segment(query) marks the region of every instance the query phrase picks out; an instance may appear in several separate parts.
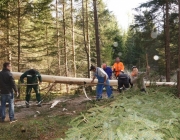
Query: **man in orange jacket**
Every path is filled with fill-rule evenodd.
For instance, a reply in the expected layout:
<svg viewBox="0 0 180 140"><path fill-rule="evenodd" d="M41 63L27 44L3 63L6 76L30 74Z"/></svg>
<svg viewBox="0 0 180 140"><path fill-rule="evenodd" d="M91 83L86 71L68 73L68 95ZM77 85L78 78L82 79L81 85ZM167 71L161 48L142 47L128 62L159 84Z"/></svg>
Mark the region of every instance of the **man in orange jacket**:
<svg viewBox="0 0 180 140"><path fill-rule="evenodd" d="M120 63L120 59L118 56L116 59L116 62L114 63L113 68L112 68L114 73L116 77L117 78L122 70L123 72L124 70L124 65L121 61Z"/></svg>

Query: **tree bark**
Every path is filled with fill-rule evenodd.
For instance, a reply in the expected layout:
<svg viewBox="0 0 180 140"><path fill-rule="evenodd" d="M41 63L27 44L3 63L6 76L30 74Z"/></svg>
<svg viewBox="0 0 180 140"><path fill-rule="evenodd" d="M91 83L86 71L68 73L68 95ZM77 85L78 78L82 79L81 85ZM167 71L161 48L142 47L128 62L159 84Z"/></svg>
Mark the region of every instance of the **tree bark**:
<svg viewBox="0 0 180 140"><path fill-rule="evenodd" d="M8 57L7 55L8 59L7 57L8 62L12 63L12 55L11 57L12 53L11 55L10 41L10 6L8 2L8 8L7 21L7 51ZM12 65L12 64L11 63L11 65Z"/></svg>
<svg viewBox="0 0 180 140"><path fill-rule="evenodd" d="M73 62L73 73L75 78L76 76L76 65L75 52L75 46L74 33L74 25L73 12L73 0L71 0L71 23L72 31L71 32L72 40L71 44L72 42L71 46L72 44L72 48Z"/></svg>
<svg viewBox="0 0 180 140"><path fill-rule="evenodd" d="M100 67L101 67L101 62L100 51L100 47L99 32L98 18L97 9L97 5L96 1L98 0L93 0L94 14L94 18L95 28L95 32L96 44L96 48L97 62L97 66Z"/></svg>
<svg viewBox="0 0 180 140"><path fill-rule="evenodd" d="M169 82L170 82L170 44L169 46L170 42L169 27L169 0L166 0L166 17L165 32L165 43L166 41L165 46L165 53L166 67L166 81Z"/></svg>
<svg viewBox="0 0 180 140"><path fill-rule="evenodd" d="M178 14L179 18L179 34L178 45L179 49L178 54L178 64L177 77L177 82L178 94L179 98L180 96L180 0L178 0L178 4L179 16Z"/></svg>
<svg viewBox="0 0 180 140"><path fill-rule="evenodd" d="M64 53L64 58L65 70L65 74L66 78L68 75L68 71L67 58L67 53L66 38L66 28L65 13L65 8L66 4L65 0L63 0L63 39ZM69 88L67 84L66 86L67 94L69 92Z"/></svg>
<svg viewBox="0 0 180 140"><path fill-rule="evenodd" d="M21 40L20 35L20 0L18 0L18 9L17 7L18 11L18 16L17 14L18 18L17 16L17 22L18 28L17 26L18 30L18 72L20 72L20 60L21 50L20 46L21 48L20 43L20 38Z"/></svg>
<svg viewBox="0 0 180 140"><path fill-rule="evenodd" d="M88 78L90 78L90 73L89 69L91 64L90 53L90 45L89 32L89 22L88 15L89 17L88 12L88 0L86 0L86 40L88 51L87 55L88 54L87 58L88 56L87 60L88 58L87 62L88 60Z"/></svg>

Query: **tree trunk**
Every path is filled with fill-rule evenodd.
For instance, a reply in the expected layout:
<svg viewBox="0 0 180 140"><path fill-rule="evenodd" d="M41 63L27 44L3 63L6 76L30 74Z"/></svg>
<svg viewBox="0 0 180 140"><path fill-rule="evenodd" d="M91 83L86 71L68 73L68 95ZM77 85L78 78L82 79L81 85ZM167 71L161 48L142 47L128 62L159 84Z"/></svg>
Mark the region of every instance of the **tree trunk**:
<svg viewBox="0 0 180 140"><path fill-rule="evenodd" d="M100 67L101 67L101 62L100 51L100 47L99 32L98 17L97 10L97 6L96 1L98 0L93 0L94 14L95 29L95 33L96 43L96 48L97 62L97 66Z"/></svg>
<svg viewBox="0 0 180 140"><path fill-rule="evenodd" d="M60 64L61 65L60 61L61 59L60 54L61 54L60 50L59 41L59 32L58 19L58 0L56 0L56 7L55 5L56 9L56 37L57 35L56 40L56 44L58 52L58 75L61 75L61 69L59 68L61 68Z"/></svg>
<svg viewBox="0 0 180 140"><path fill-rule="evenodd" d="M170 1L166 0L166 17L165 32L165 43L166 41L165 46L165 53L166 67L166 81L169 82L170 82L170 44L169 46L170 41L169 28L169 2Z"/></svg>
<svg viewBox="0 0 180 140"><path fill-rule="evenodd" d="M178 64L177 77L177 82L178 94L179 98L180 96L180 0L178 0L178 6L179 10L178 8L179 12L179 34L178 45L179 49L178 54Z"/></svg>
<svg viewBox="0 0 180 140"><path fill-rule="evenodd" d="M18 28L17 26L18 30L18 72L20 72L20 57L21 53L20 50L21 52L20 43L20 0L18 0L18 13L17 22Z"/></svg>
<svg viewBox="0 0 180 140"><path fill-rule="evenodd" d="M76 76L76 67L75 54L75 46L74 33L74 25L73 12L73 0L71 0L71 22L72 30L71 34L72 38L72 45L71 43L72 47L73 63L73 72L75 78Z"/></svg>
<svg viewBox="0 0 180 140"><path fill-rule="evenodd" d="M90 45L89 32L89 22L88 15L89 17L88 12L88 0L86 0L86 44L87 42L88 54L87 52L88 56L87 55L88 59L87 62L88 60L88 78L90 78L90 73L89 69L91 64L90 53Z"/></svg>
<svg viewBox="0 0 180 140"><path fill-rule="evenodd" d="M11 52L10 41L10 6L8 2L8 9L7 22L7 52L8 56L7 54L8 59L7 57L8 62L12 63L12 58L11 54L12 56ZM11 65L12 65L12 64L11 63Z"/></svg>
<svg viewBox="0 0 180 140"><path fill-rule="evenodd" d="M47 73L50 74L50 70L49 59L48 61L49 57L49 53L48 40L48 35L47 24L45 27L45 32L46 30L45 35L46 46L47 58L47 69L48 69Z"/></svg>
<svg viewBox="0 0 180 140"><path fill-rule="evenodd" d="M68 71L67 58L67 53L66 38L66 28L65 13L65 6L66 6L65 2L66 4L65 0L63 0L63 39L64 53L64 58L65 70L65 74L66 78L68 75ZM69 88L67 84L66 86L67 94L69 92Z"/></svg>
<svg viewBox="0 0 180 140"><path fill-rule="evenodd" d="M82 0L82 24L83 28L82 26L83 30L83 38L85 50L87 58L88 66L87 64L88 69L87 67L88 74L88 78L90 76L89 73L89 52L87 46L87 42L86 37L87 39L85 29L85 17L83 16L85 16L84 12L85 14L84 5L84 0Z"/></svg>

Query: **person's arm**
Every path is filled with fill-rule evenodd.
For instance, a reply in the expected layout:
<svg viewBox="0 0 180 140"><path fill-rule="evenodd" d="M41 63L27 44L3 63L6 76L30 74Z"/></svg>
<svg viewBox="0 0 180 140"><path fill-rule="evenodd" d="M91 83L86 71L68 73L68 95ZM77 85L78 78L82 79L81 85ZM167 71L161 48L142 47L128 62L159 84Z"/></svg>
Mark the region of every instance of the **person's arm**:
<svg viewBox="0 0 180 140"><path fill-rule="evenodd" d="M125 71L124 70L124 64L121 62L122 63L121 68L121 70Z"/></svg>
<svg viewBox="0 0 180 140"><path fill-rule="evenodd" d="M17 90L14 79L11 73L9 76L10 80L10 84L13 90L17 93Z"/></svg>
<svg viewBox="0 0 180 140"><path fill-rule="evenodd" d="M109 69L110 77L108 78L112 79L112 71L110 67Z"/></svg>
<svg viewBox="0 0 180 140"><path fill-rule="evenodd" d="M95 78L97 77L95 76L93 76L93 78L91 82L92 83L93 83Z"/></svg>
<svg viewBox="0 0 180 140"><path fill-rule="evenodd" d="M24 83L24 78L27 77L27 72L23 73L20 77L20 82L23 83Z"/></svg>
<svg viewBox="0 0 180 140"><path fill-rule="evenodd" d="M40 84L42 83L42 78L40 73L38 71L37 73Z"/></svg>

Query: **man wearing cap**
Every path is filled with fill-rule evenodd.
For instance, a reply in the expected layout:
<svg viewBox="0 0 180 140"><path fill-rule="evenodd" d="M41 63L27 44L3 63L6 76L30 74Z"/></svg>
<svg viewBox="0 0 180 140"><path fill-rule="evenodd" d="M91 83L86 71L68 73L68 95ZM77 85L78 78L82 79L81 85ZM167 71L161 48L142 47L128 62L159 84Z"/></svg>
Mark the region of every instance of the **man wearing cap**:
<svg viewBox="0 0 180 140"><path fill-rule="evenodd" d="M98 100L102 99L103 87L105 86L108 98L114 97L112 95L112 90L111 90L109 81L108 76L102 68L93 66L94 65L91 65L90 70L91 71L95 72L94 73L93 79L92 79L91 83L93 83L95 78L97 77L98 81L96 89L96 93L97 95L96 100Z"/></svg>
<svg viewBox="0 0 180 140"><path fill-rule="evenodd" d="M38 102L38 106L41 107L41 97L39 91L39 89L38 80L40 85L42 81L42 80L41 76L39 72L33 69L31 69L23 73L20 77L21 84L22 83L24 83L24 79L26 76L27 80L27 84L26 93L26 99L25 97L26 103L25 101L27 109L29 107L29 103L31 95L31 92L33 88L36 94L36 98Z"/></svg>

